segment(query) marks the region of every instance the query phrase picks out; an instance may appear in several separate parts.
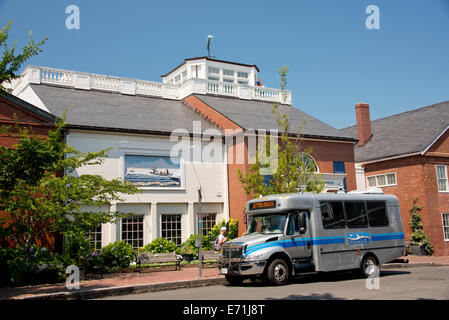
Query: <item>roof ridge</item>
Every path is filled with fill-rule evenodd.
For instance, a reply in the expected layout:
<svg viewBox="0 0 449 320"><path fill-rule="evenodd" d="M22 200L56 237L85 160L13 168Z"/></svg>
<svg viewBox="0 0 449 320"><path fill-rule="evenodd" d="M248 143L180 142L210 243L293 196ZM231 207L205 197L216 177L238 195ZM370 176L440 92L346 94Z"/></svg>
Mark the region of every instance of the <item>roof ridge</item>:
<svg viewBox="0 0 449 320"><path fill-rule="evenodd" d="M398 117L405 114L419 112L423 111L423 109L429 109L438 105L440 105L444 103L449 103L449 100L444 100L444 101L421 107L411 110L405 111L395 114L391 115L381 118L369 121L372 123L378 121L384 120L389 118ZM353 126L345 127L338 130L343 130L357 127L357 125L351 125Z"/></svg>

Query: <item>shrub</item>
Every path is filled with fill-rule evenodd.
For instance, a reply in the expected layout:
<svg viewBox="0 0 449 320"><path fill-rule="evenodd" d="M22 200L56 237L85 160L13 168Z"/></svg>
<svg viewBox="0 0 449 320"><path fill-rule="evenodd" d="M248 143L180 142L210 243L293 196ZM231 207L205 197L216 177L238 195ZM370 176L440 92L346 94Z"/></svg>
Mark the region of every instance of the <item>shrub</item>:
<svg viewBox="0 0 449 320"><path fill-rule="evenodd" d="M193 234L182 244L181 245L181 253L188 254L193 254L196 256L198 255L199 247L198 249L195 245L195 240L199 238L199 234ZM210 240L210 236L202 236L202 250L213 250L213 245Z"/></svg>
<svg viewBox="0 0 449 320"><path fill-rule="evenodd" d="M84 233L67 232L64 236L64 252L66 261L70 263L68 265L72 264L81 267L88 267L88 263L87 259L93 251L90 242L89 238L84 235Z"/></svg>
<svg viewBox="0 0 449 320"><path fill-rule="evenodd" d="M152 253L169 253L173 252L180 253L180 250L174 242L170 240L162 238L156 238L150 243L143 247L143 250Z"/></svg>
<svg viewBox="0 0 449 320"><path fill-rule="evenodd" d="M422 211L423 207L418 206L417 203L418 199L414 199L412 207L410 211L411 217L411 226L412 232L410 238L411 243L417 244L424 249L426 255L431 255L433 252L433 246L430 241L430 240L424 231L422 223L422 219L420 213Z"/></svg>
<svg viewBox="0 0 449 320"><path fill-rule="evenodd" d="M8 265L8 261L15 259L16 257L20 257L22 255L22 251L18 249L15 249L0 247L0 284L5 284L9 283L11 275L10 270Z"/></svg>
<svg viewBox="0 0 449 320"><path fill-rule="evenodd" d="M10 282L17 285L20 284L27 284L50 283L61 281L66 278L64 264L59 260L57 256L52 255L45 247L40 248L36 246L32 246L28 252L16 249L15 253L10 258L7 262Z"/></svg>
<svg viewBox="0 0 449 320"><path fill-rule="evenodd" d="M102 251L101 258L103 259L104 267L108 269L113 268L127 268L135 259L135 251L131 245L122 240L117 242L112 243L104 247ZM95 253L91 253L91 259L97 255Z"/></svg>
<svg viewBox="0 0 449 320"><path fill-rule="evenodd" d="M229 221L229 228L227 231L227 240L231 240L237 237L238 235L238 219L232 219L232 217ZM220 233L220 229L223 227L226 227L226 222L224 218L222 221L214 225L212 229L209 233L209 238L213 243Z"/></svg>

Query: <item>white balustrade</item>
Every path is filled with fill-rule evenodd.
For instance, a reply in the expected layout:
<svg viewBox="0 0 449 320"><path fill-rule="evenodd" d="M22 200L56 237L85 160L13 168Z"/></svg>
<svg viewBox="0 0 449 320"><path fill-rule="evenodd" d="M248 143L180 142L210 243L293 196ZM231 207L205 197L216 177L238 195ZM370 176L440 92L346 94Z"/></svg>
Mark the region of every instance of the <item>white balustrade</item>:
<svg viewBox="0 0 449 320"><path fill-rule="evenodd" d="M43 83L47 83L63 85L70 86L73 84L73 78L74 72L55 69L51 68L42 67L40 68L41 78L41 82Z"/></svg>
<svg viewBox="0 0 449 320"><path fill-rule="evenodd" d="M121 88L120 82L120 78L102 75L91 74L91 88L93 89L113 91L116 92L120 92Z"/></svg>
<svg viewBox="0 0 449 320"><path fill-rule="evenodd" d="M202 79L188 79L180 84L176 85L150 81L131 79L126 79L104 75L93 74L43 67L30 66L25 69L23 79L27 79L27 83L39 83L59 85L80 89L89 90L94 89L107 91L118 92L125 94L149 96L156 96L171 99L175 99L180 100L193 93L202 94L211 94L231 96L247 100L259 100L291 104L291 91L284 91L277 89L262 87L256 87L226 82L214 81ZM25 84L18 83L14 85L17 89Z"/></svg>
<svg viewBox="0 0 449 320"><path fill-rule="evenodd" d="M162 93L162 83L148 81L138 80L136 82L136 94L145 95L160 96Z"/></svg>

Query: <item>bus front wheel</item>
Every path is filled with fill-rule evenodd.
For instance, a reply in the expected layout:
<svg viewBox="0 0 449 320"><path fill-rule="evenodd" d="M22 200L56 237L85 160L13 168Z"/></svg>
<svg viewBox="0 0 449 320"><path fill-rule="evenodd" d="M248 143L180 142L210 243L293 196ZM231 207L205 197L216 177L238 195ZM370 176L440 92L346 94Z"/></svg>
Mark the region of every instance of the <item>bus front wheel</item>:
<svg viewBox="0 0 449 320"><path fill-rule="evenodd" d="M267 270L267 279L269 283L276 285L283 285L287 283L289 279L289 275L290 273L288 264L282 259L274 259L270 264Z"/></svg>

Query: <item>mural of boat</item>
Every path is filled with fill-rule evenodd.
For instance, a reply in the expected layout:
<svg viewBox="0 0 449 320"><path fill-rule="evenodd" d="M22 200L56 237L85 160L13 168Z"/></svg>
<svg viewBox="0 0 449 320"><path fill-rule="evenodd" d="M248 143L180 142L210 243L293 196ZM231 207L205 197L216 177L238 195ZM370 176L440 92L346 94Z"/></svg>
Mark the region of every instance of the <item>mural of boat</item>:
<svg viewBox="0 0 449 320"><path fill-rule="evenodd" d="M163 187L171 186L176 187L180 187L181 177L179 173L180 169L166 168L135 168L131 167L126 169L125 180L140 186Z"/></svg>

